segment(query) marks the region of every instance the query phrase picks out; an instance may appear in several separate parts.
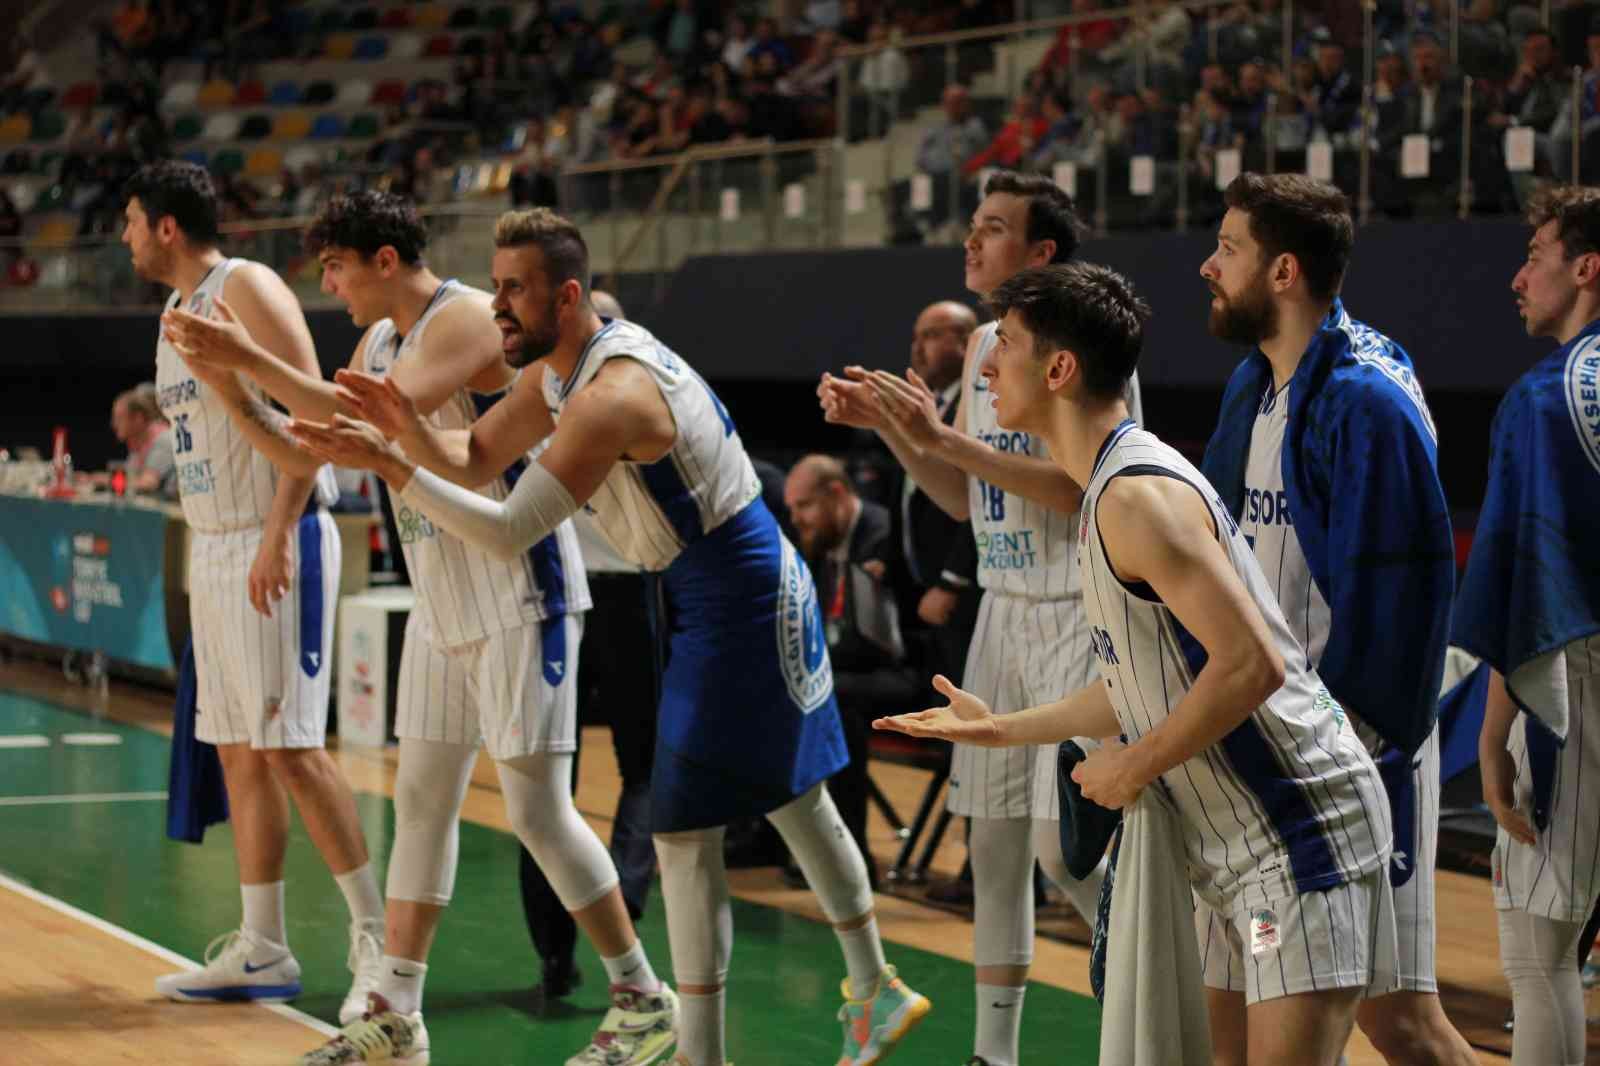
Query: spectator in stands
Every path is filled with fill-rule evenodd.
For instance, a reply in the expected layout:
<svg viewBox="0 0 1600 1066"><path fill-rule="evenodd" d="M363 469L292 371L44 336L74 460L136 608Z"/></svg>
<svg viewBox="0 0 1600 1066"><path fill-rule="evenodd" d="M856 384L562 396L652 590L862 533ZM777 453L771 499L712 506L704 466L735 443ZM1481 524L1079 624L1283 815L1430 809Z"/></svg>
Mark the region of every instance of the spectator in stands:
<svg viewBox="0 0 1600 1066"><path fill-rule="evenodd" d="M1380 130L1384 125L1383 113L1385 108L1393 103L1410 81L1405 59L1393 43L1387 40L1380 40L1375 47L1374 102L1378 105Z"/></svg>
<svg viewBox="0 0 1600 1066"><path fill-rule="evenodd" d="M776 91L773 81L764 77L752 77L746 84L745 102L749 110L748 133L753 138L771 137L774 141L785 141L797 139L803 135L804 129L800 112L794 100ZM762 58L771 63L769 55Z"/></svg>
<svg viewBox="0 0 1600 1066"><path fill-rule="evenodd" d="M16 242L21 238L23 229L23 218L8 190L0 185L0 277L8 276L13 266L21 258L21 248Z"/></svg>
<svg viewBox="0 0 1600 1066"><path fill-rule="evenodd" d="M900 98L910 81L910 67L905 55L895 44L897 35L890 21L880 17L872 21L867 31L866 43L881 50L861 59L853 80L867 96L872 120L871 128L874 135L889 128L897 116Z"/></svg>
<svg viewBox="0 0 1600 1066"><path fill-rule="evenodd" d="M1222 100L1212 91L1203 88L1196 93L1195 110L1198 116L1198 125L1194 146L1194 161L1208 188L1214 187L1216 154L1223 149L1243 149L1245 142L1244 134L1233 127L1233 114Z"/></svg>
<svg viewBox="0 0 1600 1066"><path fill-rule="evenodd" d="M1356 124L1362 92L1358 77L1346 66L1344 47L1327 27L1320 27L1311 34L1315 67L1314 84L1311 91L1303 97L1305 109L1314 125L1319 125L1331 137L1346 133Z"/></svg>
<svg viewBox="0 0 1600 1066"><path fill-rule="evenodd" d="M1128 31L1102 51L1102 58L1117 65L1126 73L1127 85L1131 86L1135 54L1141 50L1145 50L1150 73L1168 79L1181 75L1183 67L1183 52L1191 37L1191 17L1184 8L1171 0L1155 0L1145 10L1144 21L1135 23Z"/></svg>
<svg viewBox="0 0 1600 1066"><path fill-rule="evenodd" d="M756 42L750 33L748 21L741 15L735 14L729 18L727 34L720 57L722 62L731 72L742 75L746 68L747 59Z"/></svg>
<svg viewBox="0 0 1600 1066"><path fill-rule="evenodd" d="M677 0L672 4L662 9L655 22L653 35L657 46L664 54L677 61L684 61L695 51L701 36L701 27L715 17L707 19L701 10L702 5L695 0Z"/></svg>
<svg viewBox="0 0 1600 1066"><path fill-rule="evenodd" d="M1023 92L1014 99L1011 116L987 146L967 159L962 166L963 175L973 176L986 167L1017 168L1024 155L1044 134L1046 127L1045 119L1041 115L1037 99L1031 93Z"/></svg>
<svg viewBox="0 0 1600 1066"><path fill-rule="evenodd" d="M891 536L891 517L885 506L861 499L841 462L831 456L809 455L795 464L784 485L784 503L798 538L798 546L815 574L837 698L850 762L828 782L840 816L861 850L874 887L878 878L866 835L868 796L867 740L871 721L890 707L910 707L921 687L907 665L897 597L889 577L904 566Z"/></svg>
<svg viewBox="0 0 1600 1066"><path fill-rule="evenodd" d="M747 54L747 61L752 68L756 68L763 56L770 56L779 73L794 65L794 56L788 45L778 36L777 22L771 18L761 18L756 24L754 41Z"/></svg>
<svg viewBox="0 0 1600 1066"><path fill-rule="evenodd" d="M1549 31L1541 27L1528 34L1522 44L1520 64L1506 87L1501 108L1487 119L1490 126L1501 129L1513 124L1532 127L1537 133L1547 134L1566 103L1570 91L1566 75L1559 65L1554 39Z"/></svg>
<svg viewBox="0 0 1600 1066"><path fill-rule="evenodd" d="M1281 50L1283 23L1283 10L1278 0L1257 0L1254 5L1248 2L1238 3L1220 12L1217 17L1218 57L1227 65L1240 64L1261 56L1276 56Z"/></svg>
<svg viewBox="0 0 1600 1066"><path fill-rule="evenodd" d="M176 499L176 479L173 443L158 402L155 384L146 382L119 394L114 400L111 418L112 429L118 441L127 448L127 458L123 467L127 477L127 491L161 495ZM85 474L84 481L99 488L109 485L111 477L109 471Z"/></svg>
<svg viewBox="0 0 1600 1066"><path fill-rule="evenodd" d="M684 117L687 124L687 141L690 146L726 142L733 134L733 128L726 116L718 107L710 86L700 84L692 88L687 95Z"/></svg>
<svg viewBox="0 0 1600 1066"><path fill-rule="evenodd" d="M1104 50L1116 40L1123 28L1121 20L1103 18L1090 21L1062 25L1039 67L1056 86L1065 86L1072 72L1102 72L1108 67L1103 57ZM1103 8L1099 0L1071 0L1071 12L1076 15L1085 15Z"/></svg>
<svg viewBox="0 0 1600 1066"><path fill-rule="evenodd" d="M1046 124L1044 132L1024 157L1022 169L1048 173L1056 162L1068 161L1081 164L1082 146L1079 139L1085 127L1084 118L1074 112L1071 99L1064 90L1057 89L1046 93L1041 100L1042 116Z"/></svg>
<svg viewBox="0 0 1600 1066"><path fill-rule="evenodd" d="M802 104L832 104L841 62L835 54L838 46L838 36L833 30L820 30L812 39L811 50L806 59L780 78L776 84L779 92L795 99Z"/></svg>
<svg viewBox="0 0 1600 1066"><path fill-rule="evenodd" d="M836 30L841 40L853 44L862 44L869 40L873 23L878 21L889 22L885 15L871 13L861 0L844 0L841 9L841 18Z"/></svg>
<svg viewBox="0 0 1600 1066"><path fill-rule="evenodd" d="M1553 174L1560 180L1577 182L1581 176L1571 174L1571 140L1574 124L1578 127L1580 143L1587 142L1592 134L1600 127L1600 14L1596 14L1589 25L1586 43L1588 65L1582 77L1578 103L1578 113L1575 121L1570 105L1563 109L1546 136L1540 139L1540 148Z"/></svg>
<svg viewBox="0 0 1600 1066"><path fill-rule="evenodd" d="M1259 58L1252 58L1240 66L1238 72L1238 81L1231 105L1233 128L1245 136L1247 143L1259 142L1267 115L1268 95L1265 62Z"/></svg>

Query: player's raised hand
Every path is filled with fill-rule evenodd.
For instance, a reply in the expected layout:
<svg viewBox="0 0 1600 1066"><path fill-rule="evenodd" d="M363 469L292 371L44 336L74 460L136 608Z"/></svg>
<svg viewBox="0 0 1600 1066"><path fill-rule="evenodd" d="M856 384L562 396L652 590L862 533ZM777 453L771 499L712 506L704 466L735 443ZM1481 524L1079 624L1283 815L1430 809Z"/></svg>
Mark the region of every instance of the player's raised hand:
<svg viewBox="0 0 1600 1066"><path fill-rule="evenodd" d="M929 447L935 444L944 428L933 393L914 371L908 370L906 379L885 371L874 371L865 378L877 395L887 417L904 436L919 447Z"/></svg>
<svg viewBox="0 0 1600 1066"><path fill-rule="evenodd" d="M956 686L943 675L935 675L933 686L951 701L947 706L913 713L878 719L873 722L873 728L883 731L897 731L911 736L993 747L1002 746L995 718L982 700Z"/></svg>
<svg viewBox="0 0 1600 1066"><path fill-rule="evenodd" d="M163 313L161 321L163 335L192 368L202 365L231 370L247 368L260 353L246 328L240 323L226 302L219 298L214 301L216 317L210 318L174 308Z"/></svg>
<svg viewBox="0 0 1600 1066"><path fill-rule="evenodd" d="M884 411L870 387L864 381L851 379L868 373L859 367L848 367L845 371L849 378L839 378L827 373L823 374L817 391L826 422L873 430L883 428L885 421Z"/></svg>
<svg viewBox="0 0 1600 1066"><path fill-rule="evenodd" d="M370 469L382 474L386 465L399 458L398 453L377 429L367 423L336 414L331 422L324 424L295 419L288 424L288 432L314 455L337 466L359 469Z"/></svg>
<svg viewBox="0 0 1600 1066"><path fill-rule="evenodd" d="M420 428L422 420L413 400L391 377L344 369L335 372L337 402L341 413L352 419L367 423L389 440L401 439Z"/></svg>
<svg viewBox="0 0 1600 1066"><path fill-rule="evenodd" d="M1141 777L1137 769L1138 760L1120 740L1108 739L1073 769L1072 776L1086 798L1108 809L1120 809L1133 803L1147 783Z"/></svg>

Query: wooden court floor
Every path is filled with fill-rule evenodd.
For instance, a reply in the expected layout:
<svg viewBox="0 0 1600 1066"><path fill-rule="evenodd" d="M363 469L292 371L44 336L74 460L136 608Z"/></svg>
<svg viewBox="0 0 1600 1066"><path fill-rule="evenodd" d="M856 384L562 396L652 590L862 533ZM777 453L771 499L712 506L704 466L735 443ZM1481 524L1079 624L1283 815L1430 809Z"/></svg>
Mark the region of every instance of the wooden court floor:
<svg viewBox="0 0 1600 1066"><path fill-rule="evenodd" d="M154 997L152 979L201 956L208 939L238 923L238 906L229 830L218 826L198 848L164 837L168 695L116 684L103 696L65 683L51 667L18 661L0 666L0 966L0 1066L119 1063L225 1064L287 1063L325 1038L346 984L343 902L297 824L287 870L291 944L305 969L305 994L293 1007L181 1006ZM431 963L426 1002L437 1064L559 1063L583 1045L606 1005L598 960L581 947L580 965L590 977L572 998L544 1005L533 994L539 967L527 939L517 891L517 845L507 826L492 765L481 759L464 810L458 886ZM821 1066L837 1057L838 950L810 895L786 888L772 869L734 871L736 943L730 987L730 1056L740 1066ZM879 918L891 961L935 1002L935 1011L894 1059L910 1066L956 1066L969 1054L972 1013L970 922L910 899L879 896ZM1495 1030L1508 1002L1499 970L1489 887L1481 879L1441 872L1439 959L1457 1022L1474 1042L1503 1043ZM1022 1052L1024 1063L1095 1063L1099 1012L1088 995L1086 950L1070 942L1040 938L1027 1003ZM380 866L392 841L393 750L347 749L338 756L356 792L370 847ZM577 804L605 840L619 780L603 728L586 732ZM874 763L874 779L902 812L913 809L927 779L918 770ZM639 930L660 971L670 970L658 891ZM963 861L959 834L952 832L934 859L933 873L949 877ZM898 842L874 811L873 849L885 867ZM1358 1032L1348 1050L1350 1066L1383 1062ZM1506 1062L1505 1056L1483 1052L1481 1062Z"/></svg>

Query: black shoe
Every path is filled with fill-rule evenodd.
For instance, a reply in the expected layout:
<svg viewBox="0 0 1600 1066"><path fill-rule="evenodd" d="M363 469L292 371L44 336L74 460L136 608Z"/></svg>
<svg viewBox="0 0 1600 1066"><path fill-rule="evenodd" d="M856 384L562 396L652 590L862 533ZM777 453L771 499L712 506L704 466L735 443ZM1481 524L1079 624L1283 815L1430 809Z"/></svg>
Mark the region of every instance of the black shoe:
<svg viewBox="0 0 1600 1066"><path fill-rule="evenodd" d="M543 964L541 988L543 997L546 1002L567 997L581 984L582 975L573 959L569 958L559 961L547 961Z"/></svg>

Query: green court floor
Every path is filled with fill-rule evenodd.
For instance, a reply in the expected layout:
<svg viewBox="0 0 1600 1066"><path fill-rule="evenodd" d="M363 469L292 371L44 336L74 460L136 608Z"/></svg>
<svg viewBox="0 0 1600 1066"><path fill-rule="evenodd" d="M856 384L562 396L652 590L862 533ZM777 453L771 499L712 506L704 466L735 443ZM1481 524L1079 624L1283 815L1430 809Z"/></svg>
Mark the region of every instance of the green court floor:
<svg viewBox="0 0 1600 1066"><path fill-rule="evenodd" d="M199 959L211 937L238 924L239 904L229 829L212 829L202 847L167 840L164 801L138 797L167 787L166 738L0 691L0 739L33 734L50 738L49 746L0 748L0 872L193 959ZM579 949L585 983L571 999L540 1012L531 993L539 973L519 904L516 839L503 832L463 823L455 901L446 914L430 964L425 1004L436 1066L558 1065L583 1046L606 1007L603 970L587 945ZM736 1066L834 1066L839 1046L836 1014L842 965L833 935L826 927L774 909L734 901L736 935L728 1005L729 1053ZM305 993L295 1006L332 1024L346 985L347 914L341 897L298 822L290 840L287 869L290 940L304 970ZM974 990L969 966L923 951L890 944L890 958L913 985L932 999L936 1009L893 1058L905 1066L959 1066L970 1053ZM1091 999L1035 983L1028 991L1022 1062L1062 1066L1096 1061L1098 1011ZM357 799L375 863L382 867L392 842L393 806L386 797L362 794ZM658 891L639 930L659 972L670 974L664 917ZM88 732L117 735L119 744L66 744L63 735ZM18 805L8 797L53 797L49 802ZM126 798L70 802L92 794L120 794Z"/></svg>

